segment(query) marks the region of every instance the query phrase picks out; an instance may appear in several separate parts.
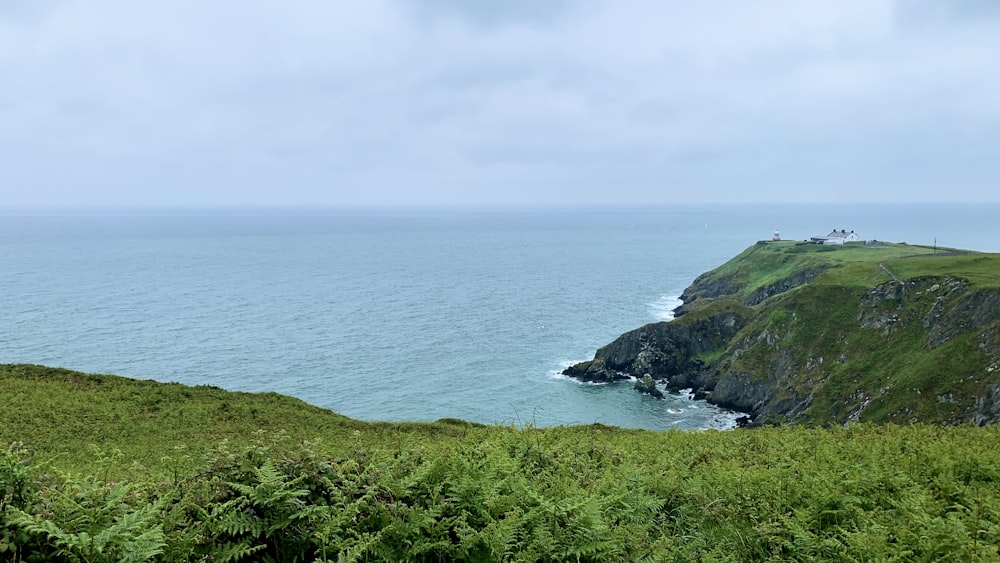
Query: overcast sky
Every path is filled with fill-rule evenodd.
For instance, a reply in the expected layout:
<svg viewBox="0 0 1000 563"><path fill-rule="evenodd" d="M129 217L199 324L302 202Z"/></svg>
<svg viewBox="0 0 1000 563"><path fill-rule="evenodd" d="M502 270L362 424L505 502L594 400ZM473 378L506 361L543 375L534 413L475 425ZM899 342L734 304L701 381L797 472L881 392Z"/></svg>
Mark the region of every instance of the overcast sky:
<svg viewBox="0 0 1000 563"><path fill-rule="evenodd" d="M747 1L431 0L142 0L1 0L0 13L0 205L501 205L775 201L1000 201L1000 0L764 0Z"/></svg>

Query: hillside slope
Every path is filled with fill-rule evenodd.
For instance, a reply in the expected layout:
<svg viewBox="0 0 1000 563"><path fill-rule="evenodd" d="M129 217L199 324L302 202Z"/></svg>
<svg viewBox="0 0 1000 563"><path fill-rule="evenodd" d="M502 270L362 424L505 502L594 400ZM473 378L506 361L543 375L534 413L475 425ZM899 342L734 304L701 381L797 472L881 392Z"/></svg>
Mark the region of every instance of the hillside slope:
<svg viewBox="0 0 1000 563"><path fill-rule="evenodd" d="M749 413L752 422L824 424L875 421L991 424L1000 421L1000 255L951 250L942 252L926 247L898 244L823 246L793 242L760 242L713 271L700 275L682 295L683 304L672 322L651 324L627 333L596 352L595 359L567 368L565 374L589 381L609 381L648 374L673 390L692 388L713 403Z"/></svg>
<svg viewBox="0 0 1000 563"><path fill-rule="evenodd" d="M43 365L0 365L0 443L22 442L29 445L38 458L52 458L65 470L88 470L96 452L118 452L124 459L142 466L141 473L156 473L172 467L177 458L202 454L222 443L253 444L261 433L280 435L292 445L321 439L329 444L352 445L362 436L368 444L398 443L400 433L443 441L446 436L459 436L479 424L449 419L424 423L362 422L306 403L298 399L276 393L249 393L228 391L212 386L190 386L106 375L88 374Z"/></svg>
<svg viewBox="0 0 1000 563"><path fill-rule="evenodd" d="M275 393L253 394L81 373L39 366L0 365L0 550L1 561L468 561L472 562L725 561L997 561L1000 530L1000 426L862 425L828 428L793 427L701 432L627 430L599 425L547 428L484 426L446 419L432 423L391 424L359 422Z"/></svg>

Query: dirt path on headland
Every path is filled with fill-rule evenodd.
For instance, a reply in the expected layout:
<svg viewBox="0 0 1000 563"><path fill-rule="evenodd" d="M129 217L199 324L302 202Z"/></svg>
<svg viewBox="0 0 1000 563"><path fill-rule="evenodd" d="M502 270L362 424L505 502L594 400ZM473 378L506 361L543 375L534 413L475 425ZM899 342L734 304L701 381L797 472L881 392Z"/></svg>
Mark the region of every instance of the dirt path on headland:
<svg viewBox="0 0 1000 563"><path fill-rule="evenodd" d="M892 280L898 283L902 283L900 279L890 270L883 263L879 263L878 265L880 269L884 271Z"/></svg>

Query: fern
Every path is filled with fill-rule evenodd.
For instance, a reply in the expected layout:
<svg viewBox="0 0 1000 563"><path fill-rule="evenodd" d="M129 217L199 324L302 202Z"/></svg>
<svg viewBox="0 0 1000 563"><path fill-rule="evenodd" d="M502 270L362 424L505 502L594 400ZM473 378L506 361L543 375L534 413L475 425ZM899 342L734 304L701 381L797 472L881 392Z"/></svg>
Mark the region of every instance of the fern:
<svg viewBox="0 0 1000 563"><path fill-rule="evenodd" d="M34 492L33 481L29 470L28 459L22 459L25 453L23 444L14 443L6 451L0 451L0 515L7 506L23 507L27 499L32 496Z"/></svg>
<svg viewBox="0 0 1000 563"><path fill-rule="evenodd" d="M438 424L416 426L349 424L332 446L235 442L212 451L205 462L170 467L159 476L127 485L104 482L111 469L99 467L91 477L75 478L26 465L24 451L0 453L0 561L234 561L536 561L543 562L736 560L745 561L843 560L866 561L997 561L1000 524L1000 428L854 427L848 430L768 429L728 433L632 432L600 426L521 430L499 427L463 429L461 434L442 433Z"/></svg>
<svg viewBox="0 0 1000 563"><path fill-rule="evenodd" d="M144 506L133 512L127 512L94 534L85 530L70 531L39 515L34 516L18 509L10 509L7 514L10 521L32 534L42 536L57 548L55 553L88 562L116 562L139 563L147 561L164 552L165 537L161 526L153 522L160 507L155 503ZM78 524L83 519L75 519Z"/></svg>
<svg viewBox="0 0 1000 563"><path fill-rule="evenodd" d="M213 551L213 559L220 563L225 563L242 560L263 550L268 546L262 544L258 545L248 545L244 542L228 542Z"/></svg>
<svg viewBox="0 0 1000 563"><path fill-rule="evenodd" d="M231 476L241 480L227 479L221 482L226 486L219 494L236 496L213 505L209 510L198 507L195 512L203 519L207 541L202 542L211 550L222 550L226 557L239 558L259 551L276 560L303 558L314 551L310 523L321 511L303 500L311 492L302 486L305 475L290 479L272 459L266 459L258 466L251 467L247 473L238 467L230 468Z"/></svg>

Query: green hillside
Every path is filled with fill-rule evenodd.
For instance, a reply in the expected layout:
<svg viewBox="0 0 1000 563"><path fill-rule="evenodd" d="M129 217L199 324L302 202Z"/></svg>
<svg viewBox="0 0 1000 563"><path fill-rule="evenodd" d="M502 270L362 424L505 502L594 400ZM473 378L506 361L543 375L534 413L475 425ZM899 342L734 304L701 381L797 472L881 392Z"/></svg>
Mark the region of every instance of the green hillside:
<svg viewBox="0 0 1000 563"><path fill-rule="evenodd" d="M1000 419L1000 255L888 243L827 246L798 242L759 242L723 265L698 277L682 296L684 302L675 321L644 326L599 349L594 360L567 369L565 373L594 382L649 375L673 389L693 388L714 403L750 413L754 423L840 424L861 421L993 424Z"/></svg>
<svg viewBox="0 0 1000 563"><path fill-rule="evenodd" d="M393 433L398 427L434 435L453 433L455 424L449 423L399 425L384 423L363 423L276 393L255 394L226 391L215 387L141 381L110 375L85 374L64 369L25 365L1 365L0 370L0 395L3 399L3 408L0 412L0 441L7 442L18 440L30 445L39 459L50 459L63 470L88 471L95 451L120 451L123 458L141 465L143 472L156 474L173 463L169 458L205 451L225 441L242 445L251 444L260 431L287 436L290 442L300 443L321 437L333 444L349 443L355 432L364 431L368 440Z"/></svg>
<svg viewBox="0 0 1000 563"><path fill-rule="evenodd" d="M999 426L857 425L850 428L766 428L725 432L631 431L598 425L547 429L473 425L451 420L424 424L364 424L274 393L250 394L81 373L37 366L0 366L0 440L12 446L0 452L0 561L13 561L981 561L1000 560L1000 430Z"/></svg>
<svg viewBox="0 0 1000 563"><path fill-rule="evenodd" d="M819 245L805 242L783 241L761 241L747 249L721 266L698 277L682 296L687 306L701 298L716 298L724 296L744 303L757 300L768 287L774 287L774 291L792 282L804 283L824 271L847 265L866 264L876 267L863 268L856 273L871 273L871 277L858 278L855 282L878 283L886 278L877 276L877 264L886 261L930 255L936 259L968 252L951 249L934 249L922 246L880 242L874 244L850 243L843 245Z"/></svg>

